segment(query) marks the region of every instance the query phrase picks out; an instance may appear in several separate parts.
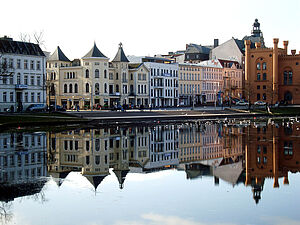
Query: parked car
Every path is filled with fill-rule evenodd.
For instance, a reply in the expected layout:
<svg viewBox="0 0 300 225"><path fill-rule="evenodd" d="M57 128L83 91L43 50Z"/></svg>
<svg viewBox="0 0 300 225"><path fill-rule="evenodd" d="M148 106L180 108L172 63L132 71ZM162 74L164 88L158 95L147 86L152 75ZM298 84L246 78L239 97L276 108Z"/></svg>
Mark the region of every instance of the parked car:
<svg viewBox="0 0 300 225"><path fill-rule="evenodd" d="M26 111L31 112L40 112L45 111L47 110L47 106L44 104L32 104L28 106L26 110Z"/></svg>
<svg viewBox="0 0 300 225"><path fill-rule="evenodd" d="M54 105L50 105L49 110L51 111L66 111L66 109L59 105L56 105L56 110L55 110L55 106Z"/></svg>
<svg viewBox="0 0 300 225"><path fill-rule="evenodd" d="M261 101L257 101L253 104L259 106L263 106L266 105L266 102Z"/></svg>
<svg viewBox="0 0 300 225"><path fill-rule="evenodd" d="M249 105L249 103L243 100L236 102L236 105L243 106Z"/></svg>

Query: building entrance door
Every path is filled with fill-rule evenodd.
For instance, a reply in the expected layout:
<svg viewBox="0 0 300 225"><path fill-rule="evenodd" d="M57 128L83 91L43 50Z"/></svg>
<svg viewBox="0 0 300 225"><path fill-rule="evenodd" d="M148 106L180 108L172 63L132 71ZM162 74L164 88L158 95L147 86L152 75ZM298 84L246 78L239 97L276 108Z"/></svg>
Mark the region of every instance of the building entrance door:
<svg viewBox="0 0 300 225"><path fill-rule="evenodd" d="M22 97L22 92L17 92L16 95L17 93L16 97L17 107L17 112L21 112L23 110Z"/></svg>

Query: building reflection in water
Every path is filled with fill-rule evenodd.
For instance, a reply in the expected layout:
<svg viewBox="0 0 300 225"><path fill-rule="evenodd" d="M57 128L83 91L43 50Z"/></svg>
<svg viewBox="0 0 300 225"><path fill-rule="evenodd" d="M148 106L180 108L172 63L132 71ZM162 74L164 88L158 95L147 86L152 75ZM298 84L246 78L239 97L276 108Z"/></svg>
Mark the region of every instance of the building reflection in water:
<svg viewBox="0 0 300 225"><path fill-rule="evenodd" d="M269 124L265 122L243 125L239 123L231 124L225 122L216 124L208 122L176 125L154 125L147 127L115 127L103 129L80 129L55 133L51 132L30 133L0 134L0 144L1 148L0 155L0 181L1 201L8 202L15 198L40 192L46 181L39 178L49 176L60 186L69 173L73 171L80 172L96 189L111 171L115 174L121 190L124 186L127 173L149 173L162 170L173 169L185 171L187 179L195 179L205 176L212 177L216 185L222 180L233 185L244 184L251 187L253 192L253 197L256 203L260 201L266 177L274 179L274 188L279 187L278 179L283 177L283 184L289 184L288 172L298 172L300 168L299 162L300 154L299 144L300 124L296 123L283 126L279 126L273 122Z"/></svg>

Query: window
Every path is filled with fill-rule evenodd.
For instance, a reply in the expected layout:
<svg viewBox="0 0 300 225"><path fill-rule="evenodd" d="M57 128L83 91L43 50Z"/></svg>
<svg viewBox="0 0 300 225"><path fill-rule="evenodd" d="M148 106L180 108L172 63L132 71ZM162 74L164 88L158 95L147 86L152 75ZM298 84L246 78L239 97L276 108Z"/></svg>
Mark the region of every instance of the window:
<svg viewBox="0 0 300 225"><path fill-rule="evenodd" d="M17 84L21 84L21 74L19 72L17 75Z"/></svg>
<svg viewBox="0 0 300 225"><path fill-rule="evenodd" d="M28 103L28 92L25 92L24 99L25 103Z"/></svg>
<svg viewBox="0 0 300 225"><path fill-rule="evenodd" d="M261 80L261 74L259 73L257 73L257 79L258 81Z"/></svg>
<svg viewBox="0 0 300 225"><path fill-rule="evenodd" d="M109 73L109 80L113 80L113 73Z"/></svg>
<svg viewBox="0 0 300 225"><path fill-rule="evenodd" d="M17 59L17 69L21 69L21 59Z"/></svg>
<svg viewBox="0 0 300 225"><path fill-rule="evenodd" d="M40 61L37 61L37 70L41 70Z"/></svg>
<svg viewBox="0 0 300 225"><path fill-rule="evenodd" d="M105 82L104 87L104 93L107 93L107 84Z"/></svg>
<svg viewBox="0 0 300 225"><path fill-rule="evenodd" d="M104 78L107 78L107 70L104 70Z"/></svg>
<svg viewBox="0 0 300 225"><path fill-rule="evenodd" d="M37 93L37 102L40 103L41 101L41 93Z"/></svg>
<svg viewBox="0 0 300 225"><path fill-rule="evenodd" d="M38 76L37 79L37 86L40 86L41 84L40 80L40 76Z"/></svg>
<svg viewBox="0 0 300 225"><path fill-rule="evenodd" d="M284 85L290 85L294 82L292 82L293 76L293 72L291 71L284 71Z"/></svg>
<svg viewBox="0 0 300 225"><path fill-rule="evenodd" d="M260 100L260 94L258 92L257 96L257 100Z"/></svg>
<svg viewBox="0 0 300 225"><path fill-rule="evenodd" d="M31 60L30 65L30 69L33 70L34 70L34 62L35 61Z"/></svg>
<svg viewBox="0 0 300 225"><path fill-rule="evenodd" d="M96 83L95 86L95 95L99 95L100 93L100 87L99 83Z"/></svg>
<svg viewBox="0 0 300 225"><path fill-rule="evenodd" d="M116 73L116 80L118 80L118 73Z"/></svg>
<svg viewBox="0 0 300 225"><path fill-rule="evenodd" d="M99 70L97 68L95 71L95 78L99 78Z"/></svg>
<svg viewBox="0 0 300 225"><path fill-rule="evenodd" d="M262 65L262 69L265 70L266 70L266 63L265 61Z"/></svg>
<svg viewBox="0 0 300 225"><path fill-rule="evenodd" d="M10 102L13 102L14 100L14 93L12 92L10 92Z"/></svg>
<svg viewBox="0 0 300 225"><path fill-rule="evenodd" d="M31 76L30 84L33 85L34 85L34 76Z"/></svg>
<svg viewBox="0 0 300 225"><path fill-rule="evenodd" d="M133 80L133 74L131 72L130 76L130 80Z"/></svg>
<svg viewBox="0 0 300 225"><path fill-rule="evenodd" d="M31 93L31 102L34 102L34 93Z"/></svg>
<svg viewBox="0 0 300 225"><path fill-rule="evenodd" d="M116 88L116 92L119 92L119 85L117 83Z"/></svg>
<svg viewBox="0 0 300 225"><path fill-rule="evenodd" d="M3 102L7 102L7 92L3 92Z"/></svg>
<svg viewBox="0 0 300 225"><path fill-rule="evenodd" d="M86 93L89 93L89 85L90 84L86 83Z"/></svg>
<svg viewBox="0 0 300 225"><path fill-rule="evenodd" d="M98 156L95 156L95 164L98 165L100 164L100 156L96 155Z"/></svg>
<svg viewBox="0 0 300 225"><path fill-rule="evenodd" d="M260 90L260 86L258 84L257 89L258 90Z"/></svg>
<svg viewBox="0 0 300 225"><path fill-rule="evenodd" d="M263 89L265 90L266 89L266 85L263 85Z"/></svg>
<svg viewBox="0 0 300 225"><path fill-rule="evenodd" d="M79 84L75 83L74 88L74 93L78 93L78 85Z"/></svg>
<svg viewBox="0 0 300 225"><path fill-rule="evenodd" d="M261 68L261 67L260 63L257 63L257 70L260 70Z"/></svg>
<svg viewBox="0 0 300 225"><path fill-rule="evenodd" d="M69 93L72 93L73 92L73 88L72 84L69 84Z"/></svg>
<svg viewBox="0 0 300 225"><path fill-rule="evenodd" d="M28 85L28 76L26 74L24 77L24 84L27 85Z"/></svg>
<svg viewBox="0 0 300 225"><path fill-rule="evenodd" d="M263 80L264 80L268 79L267 78L266 79L267 75L266 73L263 73Z"/></svg>
<svg viewBox="0 0 300 225"><path fill-rule="evenodd" d="M64 93L67 93L67 84L64 84Z"/></svg>
<svg viewBox="0 0 300 225"><path fill-rule="evenodd" d="M85 72L85 77L88 78L89 78L89 70L87 68Z"/></svg>
<svg viewBox="0 0 300 225"><path fill-rule="evenodd" d="M262 98L264 100L266 100L266 93L263 93Z"/></svg>
<svg viewBox="0 0 300 225"><path fill-rule="evenodd" d="M9 59L9 68L13 68L13 59Z"/></svg>

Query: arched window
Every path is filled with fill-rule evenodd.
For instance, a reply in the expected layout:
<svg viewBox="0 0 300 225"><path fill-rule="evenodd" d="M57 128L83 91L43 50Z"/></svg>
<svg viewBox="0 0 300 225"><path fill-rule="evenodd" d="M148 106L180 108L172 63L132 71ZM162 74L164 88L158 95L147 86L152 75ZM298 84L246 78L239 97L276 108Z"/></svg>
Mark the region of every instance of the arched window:
<svg viewBox="0 0 300 225"><path fill-rule="evenodd" d="M72 84L69 84L69 93L72 93L73 92L73 88Z"/></svg>
<svg viewBox="0 0 300 225"><path fill-rule="evenodd" d="M104 87L104 93L107 93L107 84L105 82Z"/></svg>
<svg viewBox="0 0 300 225"><path fill-rule="evenodd" d="M104 78L107 78L107 72L108 71L104 70Z"/></svg>
<svg viewBox="0 0 300 225"><path fill-rule="evenodd" d="M86 83L86 93L89 93L89 85L90 84Z"/></svg>
<svg viewBox="0 0 300 225"><path fill-rule="evenodd" d="M88 78L89 78L89 70L87 68L85 72L85 77Z"/></svg>
<svg viewBox="0 0 300 225"><path fill-rule="evenodd" d="M257 63L257 70L260 70L261 68L261 64L259 63Z"/></svg>
<svg viewBox="0 0 300 225"><path fill-rule="evenodd" d="M79 84L75 83L74 88L74 92L77 93L78 93L78 85Z"/></svg>
<svg viewBox="0 0 300 225"><path fill-rule="evenodd" d="M67 84L64 84L64 93L67 93Z"/></svg>
<svg viewBox="0 0 300 225"><path fill-rule="evenodd" d="M119 85L117 83L116 88L116 92L119 92Z"/></svg>
<svg viewBox="0 0 300 225"><path fill-rule="evenodd" d="M100 93L100 88L99 83L96 83L95 86L95 95L99 95Z"/></svg>
<svg viewBox="0 0 300 225"><path fill-rule="evenodd" d="M99 70L97 68L95 71L95 78L99 78Z"/></svg>
<svg viewBox="0 0 300 225"><path fill-rule="evenodd" d="M292 85L293 83L293 72L290 70L285 70L284 73L284 85Z"/></svg>
<svg viewBox="0 0 300 225"><path fill-rule="evenodd" d="M267 68L266 64L267 66L266 62L263 62L262 67L263 70L266 70Z"/></svg>
<svg viewBox="0 0 300 225"><path fill-rule="evenodd" d="M55 88L54 84L51 84L50 88L50 92L52 96L55 96Z"/></svg>

